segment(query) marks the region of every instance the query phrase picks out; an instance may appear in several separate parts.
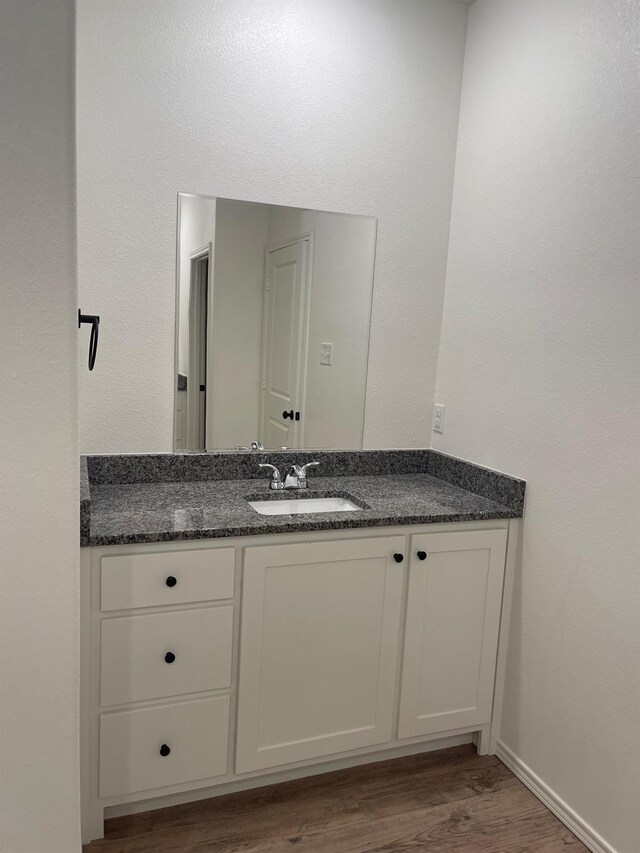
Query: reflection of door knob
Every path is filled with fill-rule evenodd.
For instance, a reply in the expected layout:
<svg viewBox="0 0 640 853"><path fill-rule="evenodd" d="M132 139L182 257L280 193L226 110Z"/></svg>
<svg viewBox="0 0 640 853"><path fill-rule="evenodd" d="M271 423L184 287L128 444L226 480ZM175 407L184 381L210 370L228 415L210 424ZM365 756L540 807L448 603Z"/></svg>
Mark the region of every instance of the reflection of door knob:
<svg viewBox="0 0 640 853"><path fill-rule="evenodd" d="M289 418L292 420L294 419L294 414L293 410L289 410L291 411L283 411L282 416L285 420Z"/></svg>

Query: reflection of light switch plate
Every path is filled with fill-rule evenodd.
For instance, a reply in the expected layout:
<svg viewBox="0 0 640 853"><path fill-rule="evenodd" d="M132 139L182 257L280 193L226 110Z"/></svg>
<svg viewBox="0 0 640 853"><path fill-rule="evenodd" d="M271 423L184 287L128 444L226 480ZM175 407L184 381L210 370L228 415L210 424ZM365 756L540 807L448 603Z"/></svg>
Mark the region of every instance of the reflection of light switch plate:
<svg viewBox="0 0 640 853"><path fill-rule="evenodd" d="M333 343L321 343L320 365L324 365L331 366L332 362L332 351Z"/></svg>

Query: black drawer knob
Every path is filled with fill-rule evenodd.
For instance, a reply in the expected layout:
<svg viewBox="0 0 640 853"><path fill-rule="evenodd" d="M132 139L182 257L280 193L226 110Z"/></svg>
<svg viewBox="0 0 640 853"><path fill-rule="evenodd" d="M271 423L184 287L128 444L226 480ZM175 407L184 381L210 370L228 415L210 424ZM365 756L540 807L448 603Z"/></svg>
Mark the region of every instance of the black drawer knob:
<svg viewBox="0 0 640 853"><path fill-rule="evenodd" d="M169 575L166 579L166 586L171 588L176 586L177 582L177 581L176 577Z"/></svg>
<svg viewBox="0 0 640 853"><path fill-rule="evenodd" d="M426 559L428 555L426 554L428 553L422 550L418 550L420 551L417 551L417 555L418 559L422 561Z"/></svg>
<svg viewBox="0 0 640 853"><path fill-rule="evenodd" d="M176 658L175 654L170 651L165 654L164 659L166 663L170 664L174 662Z"/></svg>
<svg viewBox="0 0 640 853"><path fill-rule="evenodd" d="M294 417L294 413L293 409L288 411L283 411L282 415L283 419L290 419L293 421Z"/></svg>
<svg viewBox="0 0 640 853"><path fill-rule="evenodd" d="M171 751L170 747L166 744L162 744L159 751L161 756L165 757L169 755Z"/></svg>
<svg viewBox="0 0 640 853"><path fill-rule="evenodd" d="M392 556L394 556L394 560L398 563L399 563L403 562L404 558L403 554L397 553L396 553Z"/></svg>

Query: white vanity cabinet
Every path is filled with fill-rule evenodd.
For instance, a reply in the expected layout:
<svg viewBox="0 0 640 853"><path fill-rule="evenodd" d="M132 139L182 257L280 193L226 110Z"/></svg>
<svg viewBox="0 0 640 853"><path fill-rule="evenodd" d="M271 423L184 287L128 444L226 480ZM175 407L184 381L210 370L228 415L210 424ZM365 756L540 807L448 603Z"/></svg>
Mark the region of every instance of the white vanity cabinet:
<svg viewBox="0 0 640 853"><path fill-rule="evenodd" d="M394 702L403 588L405 537L374 537L346 540L246 548L244 560L236 762L236 772L242 773L391 741L393 734Z"/></svg>
<svg viewBox="0 0 640 853"><path fill-rule="evenodd" d="M83 548L83 671L83 840L101 837L104 813L119 814L149 808L149 800L165 805L360 763L475 740L481 752L490 750L499 717L512 570L518 521L493 521L255 536L232 539Z"/></svg>

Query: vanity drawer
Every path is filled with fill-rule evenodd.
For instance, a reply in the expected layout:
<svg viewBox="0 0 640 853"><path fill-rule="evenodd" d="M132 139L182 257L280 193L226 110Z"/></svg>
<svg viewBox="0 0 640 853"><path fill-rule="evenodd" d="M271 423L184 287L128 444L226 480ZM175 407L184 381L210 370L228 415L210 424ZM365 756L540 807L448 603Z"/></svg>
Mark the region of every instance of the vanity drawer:
<svg viewBox="0 0 640 853"><path fill-rule="evenodd" d="M100 797L110 797L159 788L226 774L229 716L229 696L211 698L136 710L102 714L100 718Z"/></svg>
<svg viewBox="0 0 640 853"><path fill-rule="evenodd" d="M217 548L101 557L101 610L106 611L196 602L232 598L234 594L234 580L235 548Z"/></svg>
<svg viewBox="0 0 640 853"><path fill-rule="evenodd" d="M233 606L222 606L203 609L109 618L103 619L101 625L101 705L105 706L229 687L231 679Z"/></svg>

